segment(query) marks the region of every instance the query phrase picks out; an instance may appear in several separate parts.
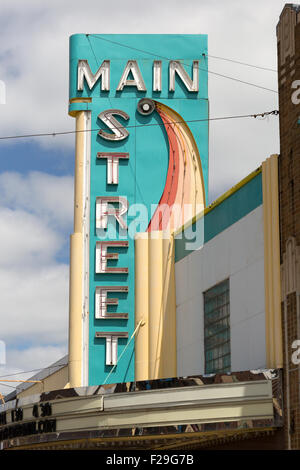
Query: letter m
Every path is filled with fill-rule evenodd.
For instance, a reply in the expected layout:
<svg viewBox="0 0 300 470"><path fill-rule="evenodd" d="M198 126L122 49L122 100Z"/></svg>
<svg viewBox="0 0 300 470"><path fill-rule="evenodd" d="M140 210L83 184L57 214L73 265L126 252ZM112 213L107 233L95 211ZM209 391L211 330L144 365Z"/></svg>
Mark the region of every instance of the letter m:
<svg viewBox="0 0 300 470"><path fill-rule="evenodd" d="M80 59L78 62L77 87L77 91L83 91L84 87L84 78L90 90L93 88L97 81L101 78L101 91L109 91L110 87L110 60L104 60L99 68L94 75L91 70L87 60Z"/></svg>

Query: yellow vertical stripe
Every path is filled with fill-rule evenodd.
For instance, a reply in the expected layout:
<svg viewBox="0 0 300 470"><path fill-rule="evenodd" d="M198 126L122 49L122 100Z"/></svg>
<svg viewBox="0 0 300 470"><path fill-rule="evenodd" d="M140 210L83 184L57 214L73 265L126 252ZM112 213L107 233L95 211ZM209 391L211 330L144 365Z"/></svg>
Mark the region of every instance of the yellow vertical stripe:
<svg viewBox="0 0 300 470"><path fill-rule="evenodd" d="M69 293L69 387L77 387L82 385L82 379L81 375L82 367L82 333L83 283L83 189L84 159L85 133L81 131L85 129L84 111L80 111L75 114L76 120L76 139L75 162L74 199L74 232L71 236L70 243L70 270Z"/></svg>
<svg viewBox="0 0 300 470"><path fill-rule="evenodd" d="M135 380L146 380L149 376L149 272L148 268L149 262L149 254L147 234L141 234L135 241L135 318L136 326L141 320L145 323L141 327L135 339Z"/></svg>
<svg viewBox="0 0 300 470"><path fill-rule="evenodd" d="M135 295L136 325L142 318L146 323L141 328L135 340L135 380L146 380L171 377L175 377L177 372L176 349L176 310L175 287L174 239L162 232L137 233L135 243L136 275L135 284L136 288Z"/></svg>
<svg viewBox="0 0 300 470"><path fill-rule="evenodd" d="M281 306L280 291L281 293L280 274L280 249L279 226L279 206L278 183L278 155L273 155L262 164L263 198L264 232L264 245L265 293L266 342L266 359L268 368L281 368L283 364L282 339Z"/></svg>

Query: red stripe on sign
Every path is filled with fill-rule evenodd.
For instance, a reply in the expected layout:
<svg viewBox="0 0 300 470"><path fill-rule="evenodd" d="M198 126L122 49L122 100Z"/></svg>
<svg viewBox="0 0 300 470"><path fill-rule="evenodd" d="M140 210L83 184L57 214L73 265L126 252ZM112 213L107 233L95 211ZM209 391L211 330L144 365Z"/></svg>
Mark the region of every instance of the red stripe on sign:
<svg viewBox="0 0 300 470"><path fill-rule="evenodd" d="M170 209L175 200L178 186L179 166L179 150L177 136L174 128L175 126L170 122L170 118L159 109L157 107L156 109L162 120L167 133L169 145L169 163L165 187L157 208L150 221L147 230L148 232L156 230L165 230L168 226L170 215L170 210L166 211L160 207L164 205L168 205Z"/></svg>

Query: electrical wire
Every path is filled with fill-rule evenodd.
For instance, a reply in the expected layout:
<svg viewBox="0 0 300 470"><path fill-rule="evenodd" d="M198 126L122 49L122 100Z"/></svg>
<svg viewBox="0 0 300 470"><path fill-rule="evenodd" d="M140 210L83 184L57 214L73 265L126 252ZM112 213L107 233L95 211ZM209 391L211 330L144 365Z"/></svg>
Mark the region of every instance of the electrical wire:
<svg viewBox="0 0 300 470"><path fill-rule="evenodd" d="M104 380L103 384L104 386L107 382L109 378L117 366L121 359L124 354L125 353L134 337L138 332L141 326L142 326L143 320L140 320L140 321L135 329L125 347L117 360L116 364L113 367L106 377L105 382Z"/></svg>
<svg viewBox="0 0 300 470"><path fill-rule="evenodd" d="M14 386L9 385L2 383L0 383L0 386L2 386L14 389L15 391L16 387Z"/></svg>
<svg viewBox="0 0 300 470"><path fill-rule="evenodd" d="M218 73L204 68L198 67L199 70L224 78L228 79L255 87L261 89L268 91L273 92L278 94L278 91L259 85L246 81L233 77L223 74ZM96 35L90 34L86 34L87 37L91 37L112 43L141 52L143 52L152 56L161 58L166 60L170 60L172 59L144 50L140 49L120 43L119 42L110 40L106 38L100 37ZM191 67L191 65L186 63L182 62L185 66Z"/></svg>
<svg viewBox="0 0 300 470"><path fill-rule="evenodd" d="M21 374L31 373L32 372L36 372L47 369L51 369L62 366L66 366L68 364L56 364L58 365L48 367L44 367L37 369L30 370L17 372L17 373L8 374L0 376L0 380L2 378L14 376Z"/></svg>
<svg viewBox="0 0 300 470"><path fill-rule="evenodd" d="M263 118L269 115L278 115L280 111L276 110L266 112L254 114L225 116L213 118L208 118L191 120L181 121L175 121L166 124L189 123L213 121L234 119L249 118L251 117L254 118L262 117ZM42 137L51 136L55 137L59 135L63 135L74 134L84 132L99 132L99 128L97 129L88 129L57 132L40 133L30 134L17 135L7 136L0 136L0 140L5 140L25 138ZM156 126L164 127L164 123L153 123L149 124L132 125L126 126L126 129L131 128L151 127ZM110 128L111 130L116 129L121 129L124 127L120 125L120 126Z"/></svg>
<svg viewBox="0 0 300 470"><path fill-rule="evenodd" d="M41 381L26 380L16 379L1 379L0 381L0 385L3 382L10 382L27 383L41 383Z"/></svg>

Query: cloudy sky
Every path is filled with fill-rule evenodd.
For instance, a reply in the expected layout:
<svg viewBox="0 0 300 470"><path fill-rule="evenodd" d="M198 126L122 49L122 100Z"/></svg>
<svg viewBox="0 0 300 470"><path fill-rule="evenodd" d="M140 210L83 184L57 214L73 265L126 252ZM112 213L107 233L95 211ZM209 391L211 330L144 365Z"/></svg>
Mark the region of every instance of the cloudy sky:
<svg viewBox="0 0 300 470"><path fill-rule="evenodd" d="M68 40L72 33L208 33L209 54L276 70L276 23L285 2L281 0L188 0L181 2L171 0L144 2L134 0L107 2L100 0L25 0L0 0L0 79L6 84L6 104L0 104L0 137L20 134L74 130L74 120L67 115L68 95ZM0 291L0 340L6 344L6 364L0 364L0 375L41 368L62 357L67 351L68 299L68 267L69 235L72 231L73 198L74 138L58 136L26 139L0 140ZM278 117L210 122L210 202L252 171L271 154L279 152ZM278 94L209 73L210 117L258 113L278 108ZM209 70L277 91L277 73L209 57ZM0 392L7 393L13 389L0 385Z"/></svg>

